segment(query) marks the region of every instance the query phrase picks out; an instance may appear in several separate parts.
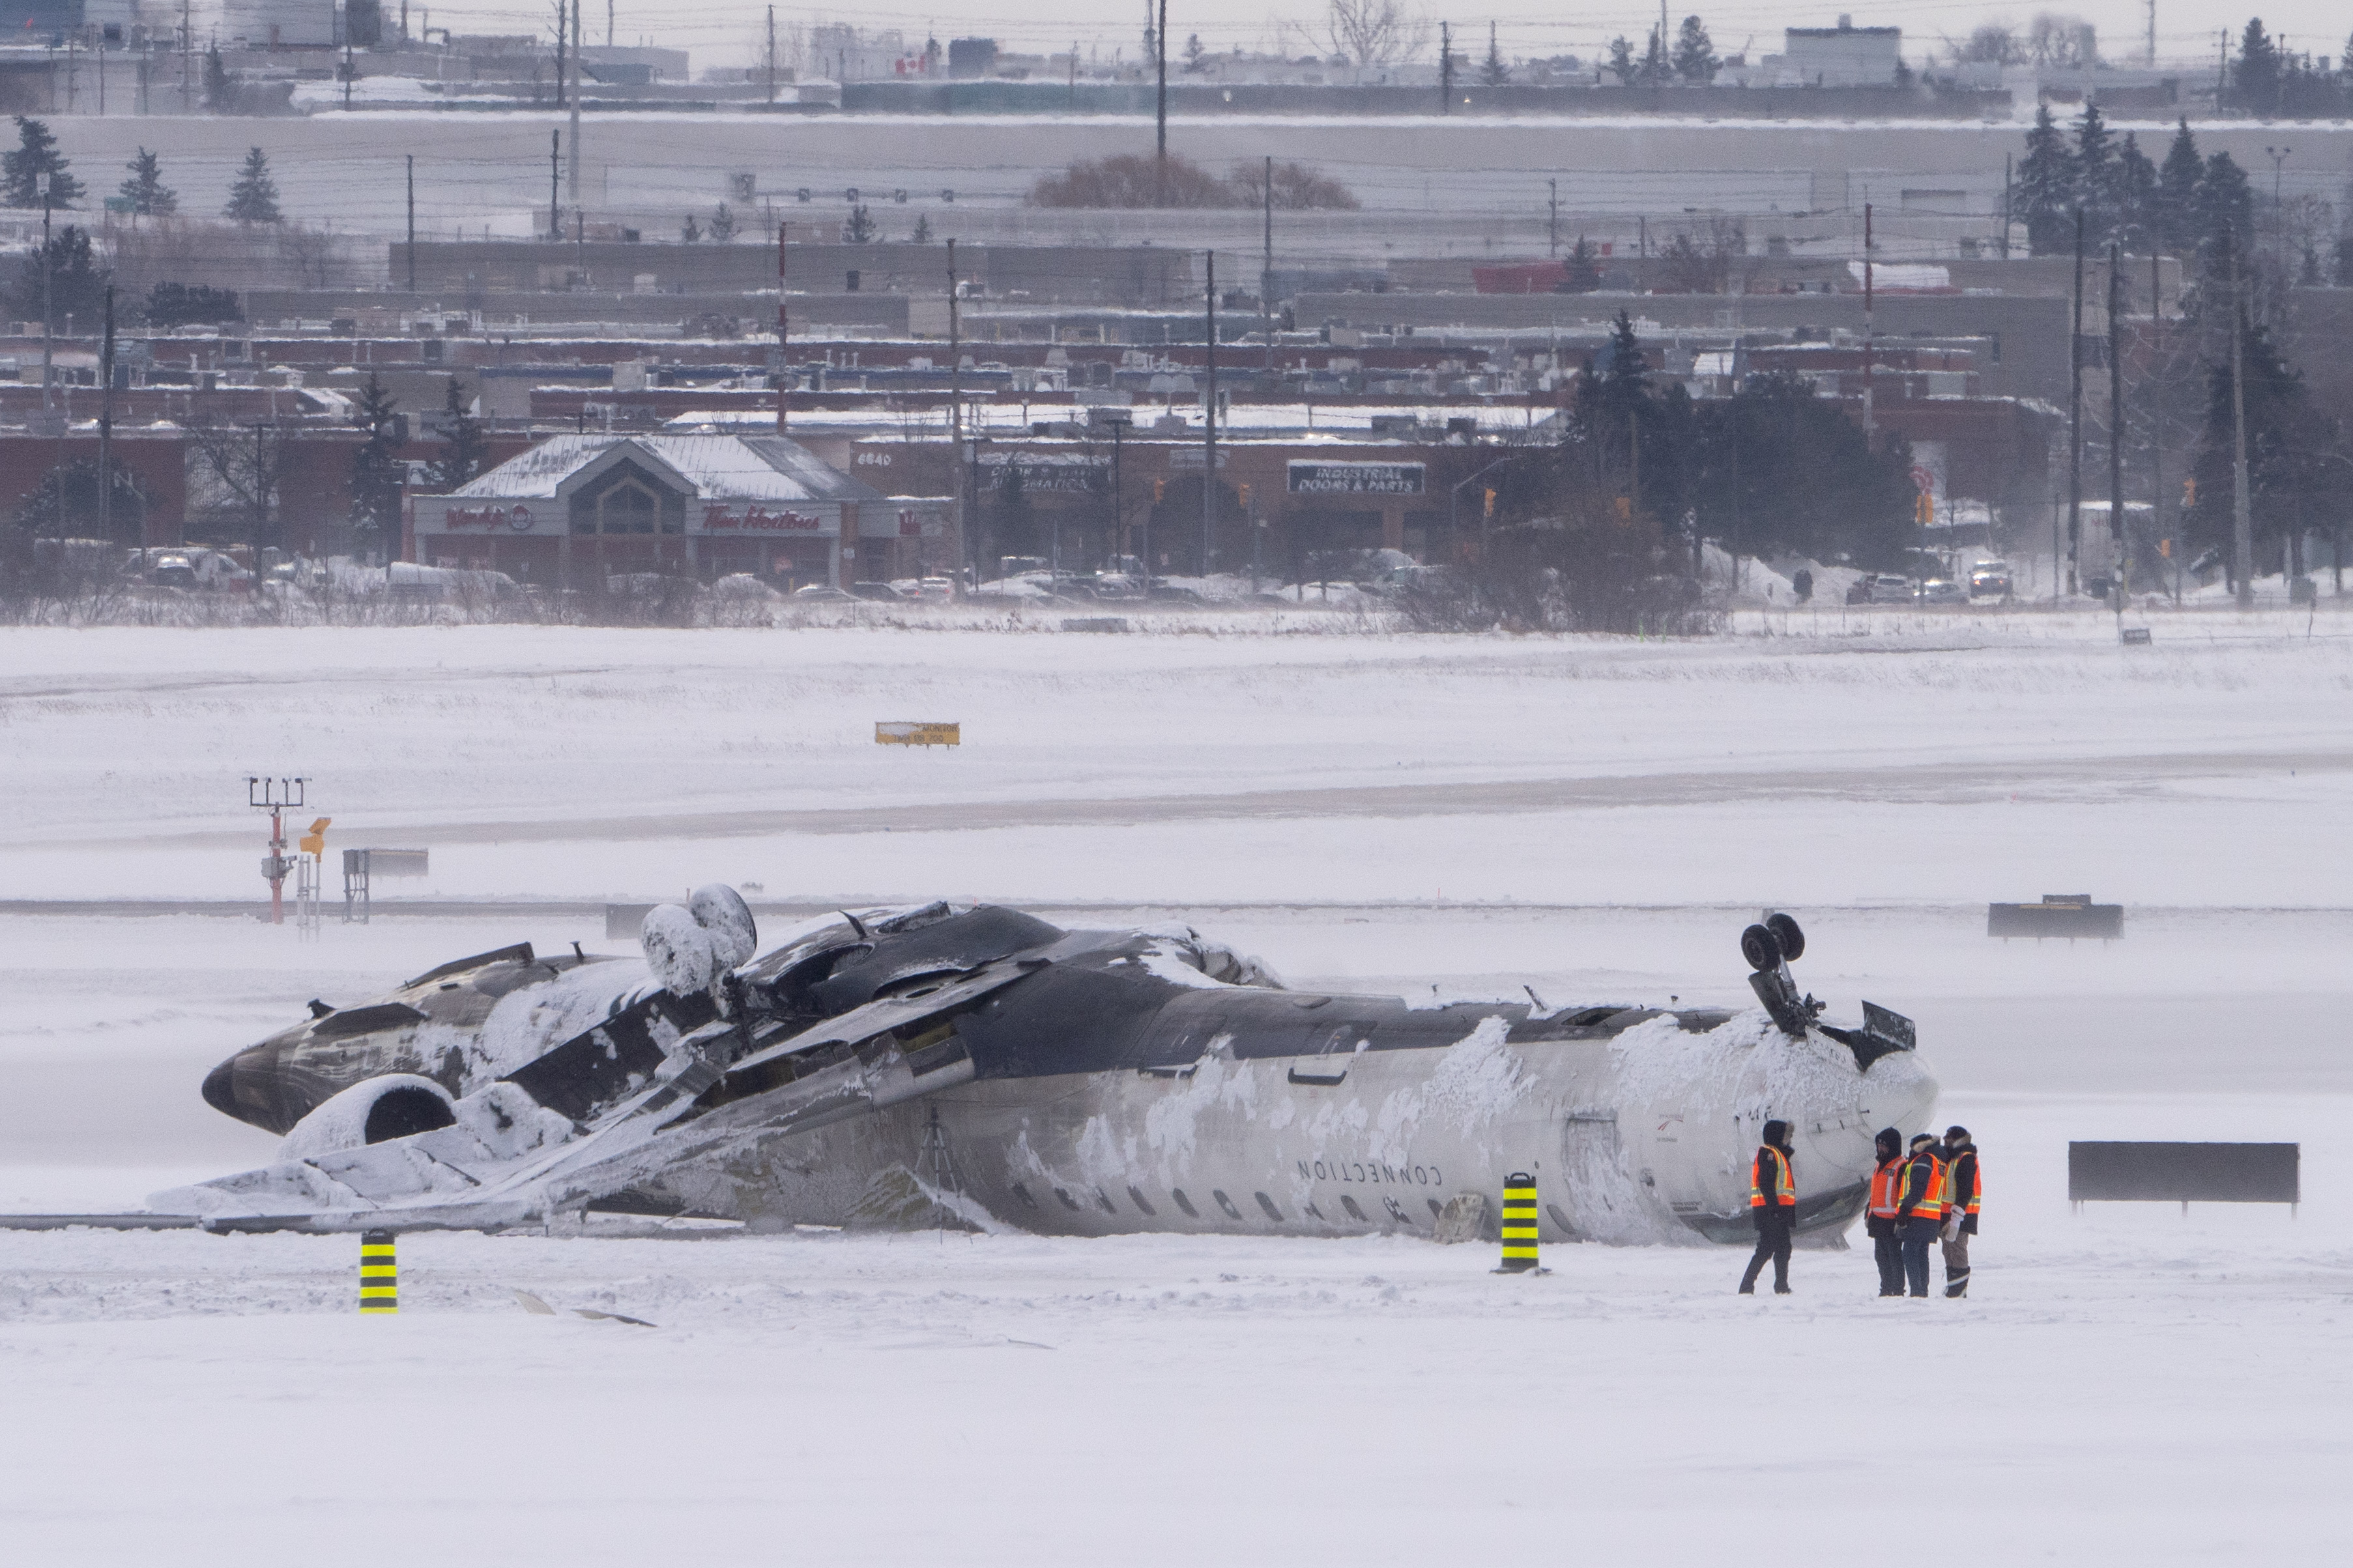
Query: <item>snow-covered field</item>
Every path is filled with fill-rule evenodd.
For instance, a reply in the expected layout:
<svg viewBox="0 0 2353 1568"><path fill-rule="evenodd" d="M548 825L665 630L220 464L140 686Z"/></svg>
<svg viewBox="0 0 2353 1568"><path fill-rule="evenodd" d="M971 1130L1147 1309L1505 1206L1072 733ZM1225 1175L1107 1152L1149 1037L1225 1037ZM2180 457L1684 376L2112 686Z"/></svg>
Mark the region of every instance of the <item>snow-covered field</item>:
<svg viewBox="0 0 2353 1568"><path fill-rule="evenodd" d="M595 905L721 878L763 884L755 898L1008 896L1069 921L1185 918L1312 985L1736 1002L1746 994L1733 937L1761 902L1796 909L1811 937L1799 978L1845 1013L1864 994L1915 1016L1955 1119L1985 1146L1989 1196L1972 1300L1879 1302L1867 1252L1800 1251L1794 1298L1735 1298L1732 1250L1554 1248L1545 1279L1497 1279L1487 1249L1402 1241L720 1234L609 1222L586 1237L406 1237L401 1317L359 1321L350 1238L0 1232L0 1532L16 1562L254 1562L389 1549L455 1563L1720 1562L1757 1549L1849 1560L1962 1549L1978 1561L2222 1562L2347 1550L2353 1210L2345 721L2353 644L2258 616L2125 651L2103 624L2052 619L1963 632L1886 623L1860 637L1751 636L1701 643L559 631L0 634L0 900L1 1208L99 1210L259 1160L270 1143L196 1100L203 1069L323 997L349 1003L448 957L516 939L606 945ZM308 773L332 844L431 844L435 898L568 900L532 914L400 915L301 939L235 914L58 914L40 900L251 900L259 846L242 777ZM2066 1205L2068 1139L2285 1139L2304 1145L2301 1210ZM2116 944L1989 942L1983 900L2087 889L2132 906ZM903 755L870 740L881 718L962 719L964 749ZM514 1289L659 1326L525 1315Z"/></svg>

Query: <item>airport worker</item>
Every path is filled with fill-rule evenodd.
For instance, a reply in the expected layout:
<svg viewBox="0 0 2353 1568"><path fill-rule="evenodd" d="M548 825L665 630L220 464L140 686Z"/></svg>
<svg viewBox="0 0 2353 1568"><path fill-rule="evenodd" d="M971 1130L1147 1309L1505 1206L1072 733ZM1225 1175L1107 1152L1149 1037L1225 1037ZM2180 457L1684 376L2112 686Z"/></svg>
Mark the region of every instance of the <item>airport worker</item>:
<svg viewBox="0 0 2353 1568"><path fill-rule="evenodd" d="M1769 1257L1775 1268L1775 1294L1789 1294L1788 1269L1793 1237L1796 1204L1790 1133L1788 1122L1773 1119L1763 1125L1762 1141L1752 1162L1751 1215L1758 1235L1757 1248L1744 1274L1738 1293L1753 1294L1755 1283Z"/></svg>
<svg viewBox="0 0 2353 1568"><path fill-rule="evenodd" d="M1944 1214L1947 1173L1938 1152L1940 1146L1934 1135L1924 1132L1911 1139L1910 1155L1905 1163L1895 1219L1901 1244L1903 1263L1911 1298L1928 1297L1928 1248L1939 1235Z"/></svg>
<svg viewBox="0 0 2353 1568"><path fill-rule="evenodd" d="M1978 1152L1967 1129L1957 1124L1948 1128L1944 1140L1943 1157L1947 1164L1947 1211L1941 1233L1946 1281L1945 1296L1949 1299L1966 1296L1970 1275L1969 1239L1978 1229L1981 1186Z"/></svg>
<svg viewBox="0 0 2353 1568"><path fill-rule="evenodd" d="M1903 1297L1905 1289L1899 1236L1895 1221L1905 1163L1903 1138L1898 1130L1890 1126L1876 1134L1876 1164L1869 1186L1865 1229L1872 1241L1879 1275L1881 1297Z"/></svg>

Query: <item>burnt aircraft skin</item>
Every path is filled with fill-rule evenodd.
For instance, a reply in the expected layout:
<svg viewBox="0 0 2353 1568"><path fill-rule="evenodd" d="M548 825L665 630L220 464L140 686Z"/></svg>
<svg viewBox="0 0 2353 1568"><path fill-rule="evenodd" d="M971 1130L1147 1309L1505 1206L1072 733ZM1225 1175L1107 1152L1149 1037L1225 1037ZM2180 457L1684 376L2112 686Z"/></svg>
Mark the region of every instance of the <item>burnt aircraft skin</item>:
<svg viewBox="0 0 2353 1568"><path fill-rule="evenodd" d="M494 1181L463 1136L465 1117L428 1104L410 1126L446 1201L416 1205L400 1225L540 1223L595 1204L785 1224L918 1223L946 1208L975 1223L1070 1236L1167 1230L1290 1235L1430 1231L1450 1199L1493 1193L1515 1168L1536 1173L1546 1239L1734 1240L1746 1233L1746 1158L1767 1115L1795 1121L1800 1138L1801 1229L1842 1229L1860 1210L1875 1127L1926 1116L1935 1086L1908 1047L1816 1023L1778 959L1755 982L1771 1014L1612 1006L1556 1010L1513 1003L1416 1006L1398 998L1296 993L1191 933L1065 931L1017 910L943 905L830 921L707 986L618 984L603 1018L576 1035L501 1072L490 1089L569 1124L582 1152L543 1155L531 1183ZM429 1079L454 1099L481 1088L459 1053L422 1060L413 1020L378 1030L320 1028L332 1013L232 1058L207 1079L206 1098L246 1121L288 1131L343 1089L379 1078ZM218 1184L237 1196L207 1204L220 1226L305 1223L328 1229L394 1219L367 1149L339 1153L287 1175L278 1167ZM458 1017L553 969L523 948L460 962L406 986L389 1001L422 1013L437 998ZM275 1185L357 1194L349 1213L267 1200ZM594 1148L616 1122L658 1118L658 1129Z"/></svg>

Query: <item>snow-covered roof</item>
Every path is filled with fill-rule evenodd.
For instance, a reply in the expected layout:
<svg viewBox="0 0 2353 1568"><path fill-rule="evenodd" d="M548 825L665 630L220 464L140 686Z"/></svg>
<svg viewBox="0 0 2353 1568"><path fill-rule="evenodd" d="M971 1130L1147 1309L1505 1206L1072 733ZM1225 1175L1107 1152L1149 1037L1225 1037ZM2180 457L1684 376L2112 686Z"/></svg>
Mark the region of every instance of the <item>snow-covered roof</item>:
<svg viewBox="0 0 2353 1568"><path fill-rule="evenodd" d="M452 494L466 499L558 499L576 478L621 459L632 459L684 487L696 499L788 502L880 500L880 491L828 466L798 444L776 436L655 435L619 437L597 434L555 437L484 473Z"/></svg>

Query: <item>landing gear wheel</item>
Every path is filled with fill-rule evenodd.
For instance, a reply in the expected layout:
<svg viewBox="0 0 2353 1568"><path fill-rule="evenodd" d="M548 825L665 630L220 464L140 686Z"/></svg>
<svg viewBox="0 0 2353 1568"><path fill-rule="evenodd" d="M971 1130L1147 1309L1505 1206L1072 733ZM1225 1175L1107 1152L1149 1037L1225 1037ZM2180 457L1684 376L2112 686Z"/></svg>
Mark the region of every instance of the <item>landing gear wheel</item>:
<svg viewBox="0 0 2353 1568"><path fill-rule="evenodd" d="M1802 957L1805 948L1805 938L1798 922L1787 913L1775 912L1764 922L1776 941L1782 957L1788 962L1795 962Z"/></svg>
<svg viewBox="0 0 2353 1568"><path fill-rule="evenodd" d="M1765 924L1752 924L1744 931L1740 939L1741 954L1756 972L1764 973L1776 970L1781 962L1782 954L1775 932Z"/></svg>

